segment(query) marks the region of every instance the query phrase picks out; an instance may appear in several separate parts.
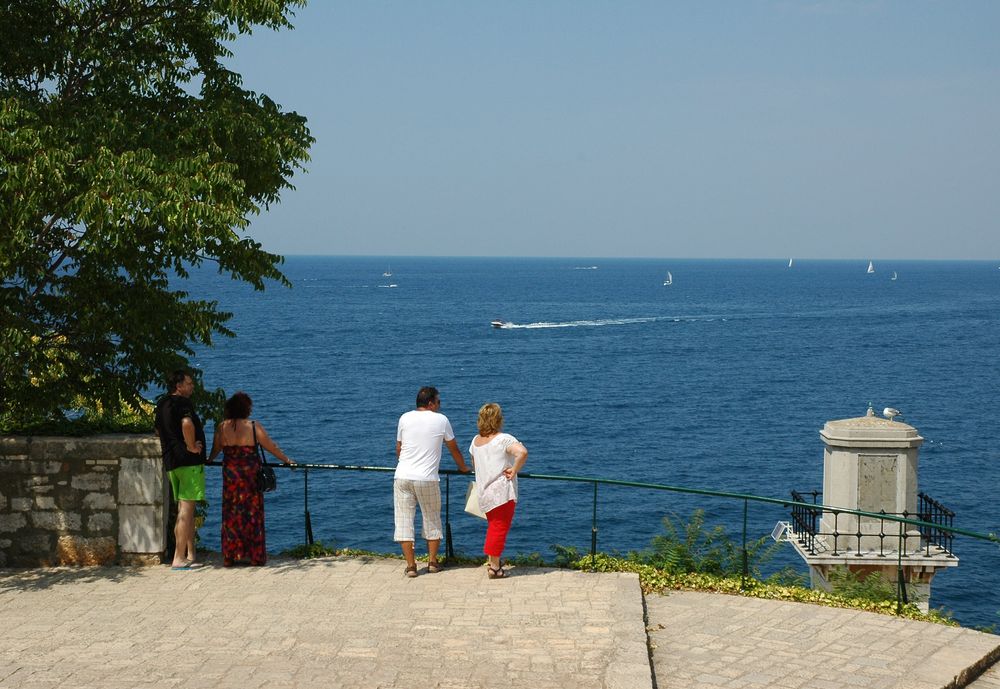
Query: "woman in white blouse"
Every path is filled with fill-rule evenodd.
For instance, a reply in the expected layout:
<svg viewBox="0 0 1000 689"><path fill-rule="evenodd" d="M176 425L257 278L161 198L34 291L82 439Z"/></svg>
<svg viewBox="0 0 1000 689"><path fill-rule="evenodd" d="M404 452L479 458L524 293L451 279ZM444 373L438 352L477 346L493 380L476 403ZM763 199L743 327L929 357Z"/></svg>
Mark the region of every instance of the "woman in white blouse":
<svg viewBox="0 0 1000 689"><path fill-rule="evenodd" d="M479 505L487 517L488 525L483 552L489 557L487 576L491 579L502 578L507 575L499 562L514 513L517 499L517 474L525 464L529 451L512 435L501 432L503 425L503 415L500 406L494 403L487 403L480 408L477 424L479 433L470 444L470 454L473 461Z"/></svg>

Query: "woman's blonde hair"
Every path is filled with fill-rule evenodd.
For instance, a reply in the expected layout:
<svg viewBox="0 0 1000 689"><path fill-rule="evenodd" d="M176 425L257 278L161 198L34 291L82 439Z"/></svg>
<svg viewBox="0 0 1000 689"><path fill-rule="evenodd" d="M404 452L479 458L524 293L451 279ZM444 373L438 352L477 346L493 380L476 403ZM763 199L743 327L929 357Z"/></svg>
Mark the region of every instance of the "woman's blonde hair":
<svg viewBox="0 0 1000 689"><path fill-rule="evenodd" d="M501 407L495 403L486 403L480 408L477 423L479 435L486 436L500 431L503 425L503 415Z"/></svg>

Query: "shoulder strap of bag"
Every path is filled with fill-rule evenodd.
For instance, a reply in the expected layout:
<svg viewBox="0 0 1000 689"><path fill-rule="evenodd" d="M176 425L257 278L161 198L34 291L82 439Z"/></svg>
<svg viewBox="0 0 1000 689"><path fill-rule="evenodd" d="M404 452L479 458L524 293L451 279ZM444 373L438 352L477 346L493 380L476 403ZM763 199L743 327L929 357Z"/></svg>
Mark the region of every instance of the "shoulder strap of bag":
<svg viewBox="0 0 1000 689"><path fill-rule="evenodd" d="M266 458L262 446L258 443L257 438L256 430L254 421L251 421L254 443L260 461L263 465L267 465Z"/></svg>

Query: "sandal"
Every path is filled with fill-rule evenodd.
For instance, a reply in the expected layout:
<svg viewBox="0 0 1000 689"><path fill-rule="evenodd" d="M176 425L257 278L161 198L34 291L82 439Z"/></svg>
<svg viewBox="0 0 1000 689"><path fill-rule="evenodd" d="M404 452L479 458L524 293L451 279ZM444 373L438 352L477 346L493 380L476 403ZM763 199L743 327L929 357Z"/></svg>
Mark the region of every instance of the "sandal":
<svg viewBox="0 0 1000 689"><path fill-rule="evenodd" d="M503 567L495 568L487 564L487 574L489 579L494 579L505 578L507 575Z"/></svg>
<svg viewBox="0 0 1000 689"><path fill-rule="evenodd" d="M428 573L440 573L443 569L443 565L436 561L430 561L427 568Z"/></svg>
<svg viewBox="0 0 1000 689"><path fill-rule="evenodd" d="M413 566L407 566L404 571L405 576L409 578L415 578L417 575L417 568L414 564Z"/></svg>

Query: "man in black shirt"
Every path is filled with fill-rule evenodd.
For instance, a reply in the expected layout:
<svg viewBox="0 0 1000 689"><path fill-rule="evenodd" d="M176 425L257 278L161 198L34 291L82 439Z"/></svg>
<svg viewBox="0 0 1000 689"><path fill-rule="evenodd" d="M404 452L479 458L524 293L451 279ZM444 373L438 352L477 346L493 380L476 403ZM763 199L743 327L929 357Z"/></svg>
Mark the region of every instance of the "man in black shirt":
<svg viewBox="0 0 1000 689"><path fill-rule="evenodd" d="M194 518L196 502L205 500L204 464L205 460L205 436L203 426L190 400L195 388L193 379L187 371L180 370L173 372L168 380L168 393L157 404L155 414L155 428L160 440L163 462L170 481L174 497L178 504L178 514L175 527L175 550L171 566L175 570L191 569L196 559Z"/></svg>

